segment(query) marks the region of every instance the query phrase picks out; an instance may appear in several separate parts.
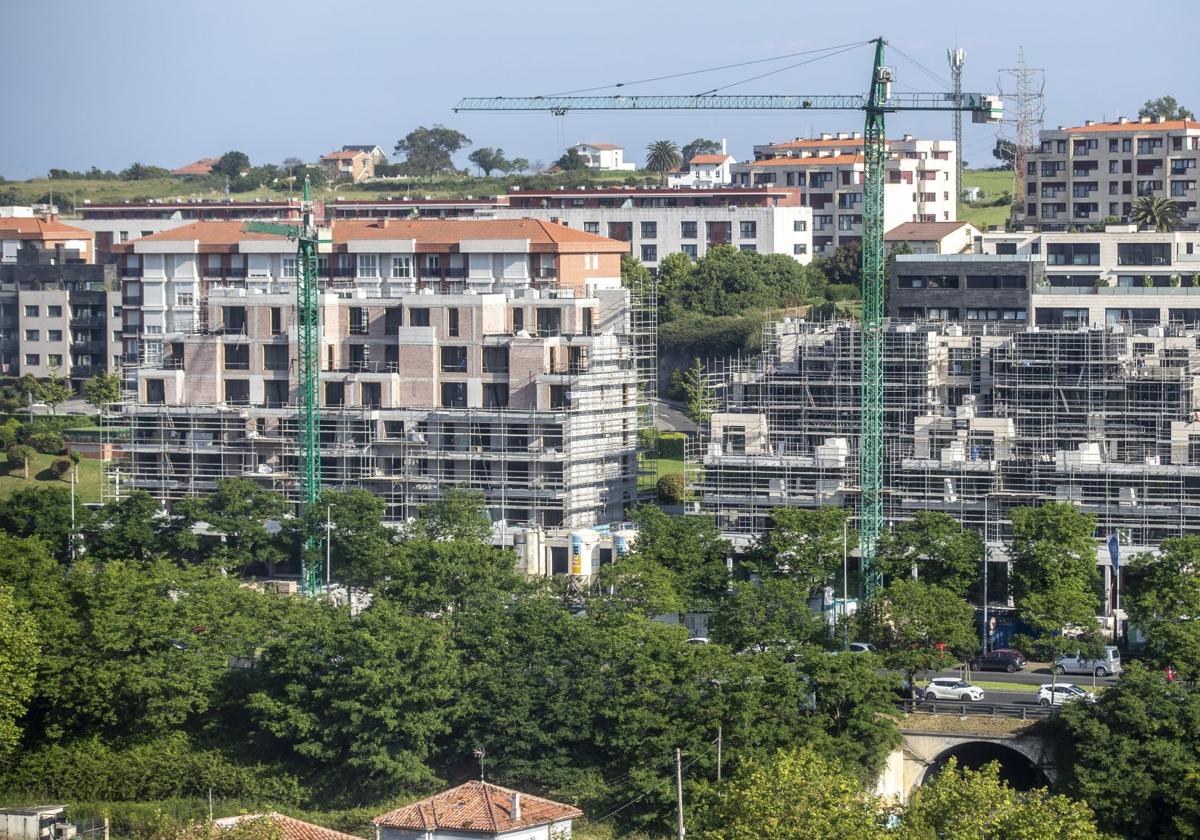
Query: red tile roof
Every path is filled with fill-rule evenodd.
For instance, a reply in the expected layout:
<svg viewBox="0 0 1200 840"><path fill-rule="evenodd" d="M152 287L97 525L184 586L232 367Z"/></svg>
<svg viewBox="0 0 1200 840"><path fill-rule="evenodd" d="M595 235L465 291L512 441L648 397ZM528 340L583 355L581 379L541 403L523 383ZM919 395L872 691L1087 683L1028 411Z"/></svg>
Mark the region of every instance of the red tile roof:
<svg viewBox="0 0 1200 840"><path fill-rule="evenodd" d="M837 154L824 156L781 157L749 162L750 166L758 167L797 166L801 167L810 166L821 166L859 164L865 162L862 154Z"/></svg>
<svg viewBox="0 0 1200 840"><path fill-rule="evenodd" d="M56 220L50 220L34 217L0 218L0 237L30 240L63 239L83 239L92 240L94 235L91 231L64 224Z"/></svg>
<svg viewBox="0 0 1200 840"><path fill-rule="evenodd" d="M1062 132L1075 133L1143 132L1150 131L1163 131L1200 130L1200 121L1190 120L1169 120L1160 123L1156 122L1142 123L1136 120L1132 120L1127 123L1120 123L1104 122L1081 126L1062 128Z"/></svg>
<svg viewBox="0 0 1200 840"><path fill-rule="evenodd" d="M322 156L321 160L352 160L361 155L365 155L369 156L369 152L350 150L342 150L328 153Z"/></svg>
<svg viewBox="0 0 1200 840"><path fill-rule="evenodd" d="M585 146L601 150L623 150L623 147L618 145L606 143L596 143L582 142L576 144L576 147Z"/></svg>
<svg viewBox="0 0 1200 840"><path fill-rule="evenodd" d="M771 148L781 150L863 146L865 142L864 137L850 138L809 139L799 138L789 141L769 144Z"/></svg>
<svg viewBox="0 0 1200 840"><path fill-rule="evenodd" d="M967 222L957 221L955 222L909 222L903 223L886 232L885 241L930 241L943 238L969 225Z"/></svg>
<svg viewBox="0 0 1200 840"><path fill-rule="evenodd" d="M218 828L230 828L239 823L247 821L270 820L280 831L280 840L363 840L361 838L306 822L275 812L265 814L257 814L226 818L214 821Z"/></svg>
<svg viewBox="0 0 1200 840"><path fill-rule="evenodd" d="M527 794L520 793L520 820L514 819L513 798L517 792L500 786L478 781L472 781L375 818L373 824L383 827L423 831L440 830L461 830L475 832L500 833L581 817L582 813L578 808Z"/></svg>
<svg viewBox="0 0 1200 840"><path fill-rule="evenodd" d="M235 220L199 221L179 227L158 232L133 241L197 241L202 244L219 245L232 245L245 240L273 240L286 238L275 234L243 232L243 228L248 222Z"/></svg>
<svg viewBox="0 0 1200 840"><path fill-rule="evenodd" d="M218 158L210 157L200 159L184 166L171 170L171 174L180 176L189 175L206 175L211 174L213 166L218 162Z"/></svg>
<svg viewBox="0 0 1200 840"><path fill-rule="evenodd" d="M696 164L722 164L732 157L725 154L697 154L687 162L689 165Z"/></svg>

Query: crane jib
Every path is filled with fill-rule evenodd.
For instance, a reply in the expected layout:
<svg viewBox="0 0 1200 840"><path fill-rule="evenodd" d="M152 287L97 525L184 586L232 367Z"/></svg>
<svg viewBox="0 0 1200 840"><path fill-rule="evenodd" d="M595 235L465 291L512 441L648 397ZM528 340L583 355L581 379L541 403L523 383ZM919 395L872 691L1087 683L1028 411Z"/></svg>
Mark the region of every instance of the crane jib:
<svg viewBox="0 0 1200 840"><path fill-rule="evenodd" d="M842 95L751 95L647 96L471 97L460 100L453 111L546 111L558 114L574 110L866 110L869 106L868 95L860 94ZM999 105L994 97L978 93L961 93L931 92L927 93L894 93L877 106L884 111L972 111L992 113Z"/></svg>

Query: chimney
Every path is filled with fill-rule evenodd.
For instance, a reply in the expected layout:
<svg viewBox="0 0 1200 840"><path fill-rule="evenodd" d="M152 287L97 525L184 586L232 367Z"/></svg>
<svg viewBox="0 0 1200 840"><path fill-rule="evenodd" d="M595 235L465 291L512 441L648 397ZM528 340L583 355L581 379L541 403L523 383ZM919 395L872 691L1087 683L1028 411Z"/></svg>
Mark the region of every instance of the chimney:
<svg viewBox="0 0 1200 840"><path fill-rule="evenodd" d="M820 140L826 141L832 139L832 134L825 132L820 133Z"/></svg>
<svg viewBox="0 0 1200 840"><path fill-rule="evenodd" d="M1094 121L1089 119L1090 120L1085 120L1085 124L1084 122L1085 127L1090 127L1096 124L1095 123Z"/></svg>
<svg viewBox="0 0 1200 840"><path fill-rule="evenodd" d="M727 143L726 138L721 138L721 153L724 155L728 154L727 149Z"/></svg>
<svg viewBox="0 0 1200 840"><path fill-rule="evenodd" d="M1161 115L1157 117L1156 122L1159 123L1165 123L1166 121L1166 117Z"/></svg>
<svg viewBox="0 0 1200 840"><path fill-rule="evenodd" d="M522 818L521 811L521 794L514 791L512 795L512 801L511 818L513 822L520 822Z"/></svg>
<svg viewBox="0 0 1200 840"><path fill-rule="evenodd" d="M1139 122L1143 124L1147 124L1151 122L1152 121L1150 117L1140 117Z"/></svg>

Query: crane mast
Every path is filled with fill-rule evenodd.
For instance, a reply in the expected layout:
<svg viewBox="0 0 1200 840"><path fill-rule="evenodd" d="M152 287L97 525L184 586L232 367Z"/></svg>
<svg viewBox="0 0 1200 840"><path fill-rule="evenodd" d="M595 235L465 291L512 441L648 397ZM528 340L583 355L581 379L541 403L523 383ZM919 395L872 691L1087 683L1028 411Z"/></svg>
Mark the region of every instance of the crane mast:
<svg viewBox="0 0 1200 840"><path fill-rule="evenodd" d="M885 221L884 191L886 154L885 113L905 111L970 112L974 122L999 122L1003 106L997 96L963 92L893 93L891 69L884 64L884 38L874 39L875 51L869 88L866 94L832 95L570 96L465 98L459 102L454 111L538 111L561 115L573 110L852 110L865 112L864 153L865 162L862 237L862 300L860 498L859 535L864 586L868 594L879 582L874 556L883 524L883 443L884 439L883 386L884 295L886 286Z"/></svg>

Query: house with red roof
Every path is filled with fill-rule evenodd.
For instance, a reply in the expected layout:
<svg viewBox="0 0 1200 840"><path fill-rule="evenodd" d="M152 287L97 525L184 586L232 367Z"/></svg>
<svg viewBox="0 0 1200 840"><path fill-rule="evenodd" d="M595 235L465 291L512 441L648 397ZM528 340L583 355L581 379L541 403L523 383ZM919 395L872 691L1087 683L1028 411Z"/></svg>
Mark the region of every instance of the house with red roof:
<svg viewBox="0 0 1200 840"><path fill-rule="evenodd" d="M260 814L247 814L213 820L213 825L220 830L226 830L249 823L261 823L273 827L280 840L362 840L359 837L330 829L275 812Z"/></svg>
<svg viewBox="0 0 1200 840"><path fill-rule="evenodd" d="M359 149L344 149L324 154L320 160L321 166L331 180L347 180L358 183L374 177L375 173L375 160L370 152Z"/></svg>
<svg viewBox="0 0 1200 840"><path fill-rule="evenodd" d="M732 179L731 168L737 159L723 151L719 153L694 155L682 168L668 175L668 186L675 187L711 188L730 184Z"/></svg>
<svg viewBox="0 0 1200 840"><path fill-rule="evenodd" d="M373 820L377 840L561 840L569 840L574 820L584 815L576 807L481 781L470 781L459 786L379 816Z"/></svg>
<svg viewBox="0 0 1200 840"><path fill-rule="evenodd" d="M172 170L171 174L178 177L203 177L211 174L214 165L218 162L219 158L213 157L206 157Z"/></svg>

